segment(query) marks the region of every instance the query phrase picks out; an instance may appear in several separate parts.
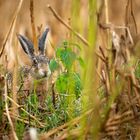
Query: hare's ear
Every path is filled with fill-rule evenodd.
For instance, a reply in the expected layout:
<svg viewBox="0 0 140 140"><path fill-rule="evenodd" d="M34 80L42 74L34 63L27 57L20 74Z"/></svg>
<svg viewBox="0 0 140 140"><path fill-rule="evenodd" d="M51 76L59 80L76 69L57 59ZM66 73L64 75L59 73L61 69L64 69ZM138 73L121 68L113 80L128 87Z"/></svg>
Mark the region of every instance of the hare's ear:
<svg viewBox="0 0 140 140"><path fill-rule="evenodd" d="M44 54L45 50L45 43L47 35L49 31L49 28L46 28L46 29L43 33L41 37L39 39L38 45L40 53L43 54Z"/></svg>
<svg viewBox="0 0 140 140"><path fill-rule="evenodd" d="M20 43L25 53L31 58L34 56L34 50L33 43L27 38L19 34L17 36Z"/></svg>

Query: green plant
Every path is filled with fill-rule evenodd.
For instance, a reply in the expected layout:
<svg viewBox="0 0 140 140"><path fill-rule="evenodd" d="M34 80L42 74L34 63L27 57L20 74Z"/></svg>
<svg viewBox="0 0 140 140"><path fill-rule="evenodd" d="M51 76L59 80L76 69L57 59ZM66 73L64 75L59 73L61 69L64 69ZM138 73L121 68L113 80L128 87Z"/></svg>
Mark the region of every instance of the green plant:
<svg viewBox="0 0 140 140"><path fill-rule="evenodd" d="M140 78L140 63L138 63L135 70L135 76L138 78Z"/></svg>
<svg viewBox="0 0 140 140"><path fill-rule="evenodd" d="M73 69L75 63L76 63L80 66L84 65L84 62L81 57L80 57L74 52L70 46L73 45L67 41L64 41L60 46L60 47L56 49L56 58L54 58L50 61L50 65L49 66L51 70L53 76L54 73L57 72L57 77L54 83L55 93L57 97L56 99L55 108L52 102L52 97L51 95L47 96L46 103L47 110L49 113L45 118L46 123L48 124L46 128L47 130L51 128L53 128L60 125L61 124L67 122L68 120L77 116L80 115L81 107L80 99L82 90L82 85L80 77L80 73L79 75L74 68Z"/></svg>
<svg viewBox="0 0 140 140"><path fill-rule="evenodd" d="M20 116L22 117L23 121L17 121L16 124L16 131L19 138L21 138L21 133L25 131L26 126L24 122L24 121L28 121L28 125L34 127L38 127L39 122L44 124L44 128L40 127L37 129L42 132L59 126L63 124L69 120L76 117L80 115L81 109L81 99L80 101L82 90L82 85L80 77L80 75L74 68L75 64L80 67L84 66L84 62L82 58L76 53L71 49L71 46L75 46L79 49L77 50L80 51L79 47L78 47L74 44L67 41L63 41L60 47L56 49L56 57L52 59L51 60L49 66L52 73L53 78L53 74L57 73L57 76L55 81L54 82L55 101L55 105L54 105L52 97L52 89L48 90L48 92L46 93L39 93L42 94L47 94L45 102L43 106L40 106L40 102L37 89L39 85L38 84L39 81L34 81L33 87L33 91L29 91L28 95L25 99L21 100L19 100L19 104L23 105L24 110L25 110L30 113L30 115L20 110ZM25 91L22 91L22 86L21 86L20 86L19 95L23 95L26 94ZM20 80L19 84L22 85L23 79L24 81L24 75L19 76ZM31 115L35 117L36 117L36 119L32 119Z"/></svg>
<svg viewBox="0 0 140 140"><path fill-rule="evenodd" d="M81 94L82 86L80 76L73 68L74 64L76 61L82 66L84 66L84 62L82 58L77 55L70 47L70 43L68 41L64 41L61 46L62 47L57 48L56 53L56 59L52 59L50 63L50 68L52 72L53 72L61 67L61 71L60 74L58 74L55 84L55 88L58 93L63 94L72 95L74 94L77 99L79 98Z"/></svg>

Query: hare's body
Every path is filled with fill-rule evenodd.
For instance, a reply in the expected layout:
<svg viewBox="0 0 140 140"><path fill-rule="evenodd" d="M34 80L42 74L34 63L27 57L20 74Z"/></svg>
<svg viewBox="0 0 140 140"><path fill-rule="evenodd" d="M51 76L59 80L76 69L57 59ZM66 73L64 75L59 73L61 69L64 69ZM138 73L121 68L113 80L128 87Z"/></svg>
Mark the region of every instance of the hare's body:
<svg viewBox="0 0 140 140"><path fill-rule="evenodd" d="M32 91L36 93L41 103L42 102L43 102L47 94L47 90L48 88L47 84L48 82L48 78L50 74L49 63L49 59L46 55L45 57L45 44L46 38L49 30L47 27L44 32L40 37L38 41L38 53L35 53L33 44L28 38L21 35L18 35L18 38L20 43L23 50L28 56L31 61L31 65L29 65L21 67L20 72L21 77L22 75L23 84L22 89L26 91L29 91L30 94Z"/></svg>

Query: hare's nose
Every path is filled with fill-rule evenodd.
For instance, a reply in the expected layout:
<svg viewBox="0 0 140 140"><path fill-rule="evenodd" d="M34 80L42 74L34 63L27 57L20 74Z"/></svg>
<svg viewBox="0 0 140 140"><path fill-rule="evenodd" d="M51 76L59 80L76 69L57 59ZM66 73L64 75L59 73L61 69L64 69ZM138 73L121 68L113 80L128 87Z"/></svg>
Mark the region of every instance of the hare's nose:
<svg viewBox="0 0 140 140"><path fill-rule="evenodd" d="M40 68L39 73L42 77L46 77L47 75L47 71L46 71L42 69L41 70Z"/></svg>

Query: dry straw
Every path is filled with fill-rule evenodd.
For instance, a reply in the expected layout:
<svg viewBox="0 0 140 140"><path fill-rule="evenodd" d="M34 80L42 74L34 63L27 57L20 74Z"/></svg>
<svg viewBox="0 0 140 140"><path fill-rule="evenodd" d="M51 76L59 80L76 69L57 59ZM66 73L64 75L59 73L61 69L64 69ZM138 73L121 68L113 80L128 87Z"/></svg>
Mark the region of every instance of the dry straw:
<svg viewBox="0 0 140 140"><path fill-rule="evenodd" d="M0 57L1 57L4 51L5 47L5 46L10 35L12 29L15 23L20 10L23 2L23 0L20 0L20 1L18 5L14 15L11 22L8 30L4 39L3 43L2 44L2 48L0 52Z"/></svg>
<svg viewBox="0 0 140 140"><path fill-rule="evenodd" d="M30 14L31 22L32 32L33 42L35 50L36 53L37 51L38 45L36 31L35 21L34 14L34 1L32 0L30 0Z"/></svg>

